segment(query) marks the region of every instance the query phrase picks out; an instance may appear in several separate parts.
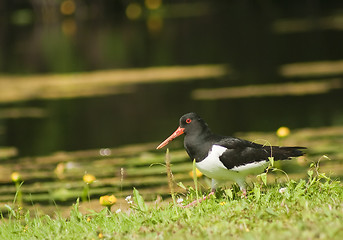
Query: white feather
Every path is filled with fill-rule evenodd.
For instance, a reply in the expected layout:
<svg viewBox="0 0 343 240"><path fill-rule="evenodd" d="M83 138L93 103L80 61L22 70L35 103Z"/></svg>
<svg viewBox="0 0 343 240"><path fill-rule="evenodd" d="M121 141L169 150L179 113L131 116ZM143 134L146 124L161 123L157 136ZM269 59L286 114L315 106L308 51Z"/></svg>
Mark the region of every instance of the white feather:
<svg viewBox="0 0 343 240"><path fill-rule="evenodd" d="M234 181L238 183L241 189L245 189L245 179L247 175L253 174L257 174L263 172L266 167L268 166L269 162L267 161L263 161L245 164L246 165L237 166L229 170L224 165L220 160L220 156L228 149L224 147L217 145L213 145L206 158L200 162L196 162L196 167L206 176L213 179L212 184L212 188L215 189L221 182L229 180Z"/></svg>

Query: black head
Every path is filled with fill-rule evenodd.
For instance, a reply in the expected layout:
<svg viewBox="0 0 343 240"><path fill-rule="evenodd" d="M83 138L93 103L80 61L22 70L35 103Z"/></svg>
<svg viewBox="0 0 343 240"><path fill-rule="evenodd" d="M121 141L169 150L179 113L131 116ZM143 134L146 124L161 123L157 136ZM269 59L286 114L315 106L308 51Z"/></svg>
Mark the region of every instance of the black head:
<svg viewBox="0 0 343 240"><path fill-rule="evenodd" d="M208 129L208 126L206 122L199 116L195 113L193 112L185 114L181 117L179 123L180 128L184 128L184 134L198 134Z"/></svg>
<svg viewBox="0 0 343 240"><path fill-rule="evenodd" d="M210 131L207 125L203 119L199 117L196 113L191 112L184 115L180 118L179 126L176 131L158 146L157 149L159 149L165 146L171 141L177 137L183 134L190 136L194 136L199 135L204 132L208 132Z"/></svg>

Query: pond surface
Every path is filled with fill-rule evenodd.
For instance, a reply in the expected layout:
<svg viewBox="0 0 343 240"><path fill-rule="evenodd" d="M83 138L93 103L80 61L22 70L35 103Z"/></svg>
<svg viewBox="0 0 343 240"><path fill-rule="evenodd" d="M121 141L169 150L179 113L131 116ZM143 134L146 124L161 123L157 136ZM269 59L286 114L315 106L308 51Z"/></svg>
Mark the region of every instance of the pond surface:
<svg viewBox="0 0 343 240"><path fill-rule="evenodd" d="M177 128L179 116L187 112L194 111L200 113L214 131L222 134L231 135L236 132L253 131L274 131L281 126L285 125L292 129L301 128L339 125L343 124L343 90L337 90L318 95L265 97L212 100L206 101L191 99L192 90L202 86L210 79L180 83L147 84L135 87L134 93L110 96L44 101L32 101L25 103L25 107L31 107L42 109L44 116L27 118L28 117L2 119L2 123L5 127L5 131L2 136L2 145L13 146L17 148L20 156L41 155L63 150L69 151L99 148L116 147L128 144L162 141Z"/></svg>

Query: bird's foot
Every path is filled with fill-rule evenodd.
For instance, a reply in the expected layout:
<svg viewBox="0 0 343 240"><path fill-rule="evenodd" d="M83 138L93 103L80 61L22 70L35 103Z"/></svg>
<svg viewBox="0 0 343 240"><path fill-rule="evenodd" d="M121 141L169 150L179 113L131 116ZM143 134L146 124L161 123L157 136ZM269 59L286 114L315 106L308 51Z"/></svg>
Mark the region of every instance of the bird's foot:
<svg viewBox="0 0 343 240"><path fill-rule="evenodd" d="M247 190L246 189L242 189L242 194L241 198L247 198Z"/></svg>
<svg viewBox="0 0 343 240"><path fill-rule="evenodd" d="M211 197L211 195L214 195L214 191L211 191L208 195L203 197L203 198L198 199L186 205L179 204L180 207L183 208L187 208L195 206L198 203L200 203L205 200Z"/></svg>

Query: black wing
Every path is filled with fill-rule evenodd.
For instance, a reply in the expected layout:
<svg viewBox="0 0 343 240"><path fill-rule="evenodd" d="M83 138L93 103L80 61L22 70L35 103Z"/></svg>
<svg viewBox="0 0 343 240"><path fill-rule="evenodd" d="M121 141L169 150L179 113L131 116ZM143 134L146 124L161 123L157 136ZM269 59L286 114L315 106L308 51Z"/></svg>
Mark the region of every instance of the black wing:
<svg viewBox="0 0 343 240"><path fill-rule="evenodd" d="M307 149L303 147L290 147L268 146L255 143L245 140L237 138L224 138L215 144L228 148L220 157L221 162L225 165L226 168L231 169L234 167L244 165L255 162L268 161L268 157L274 157L274 160L282 160L289 159L292 157L297 157L305 154L299 149Z"/></svg>

